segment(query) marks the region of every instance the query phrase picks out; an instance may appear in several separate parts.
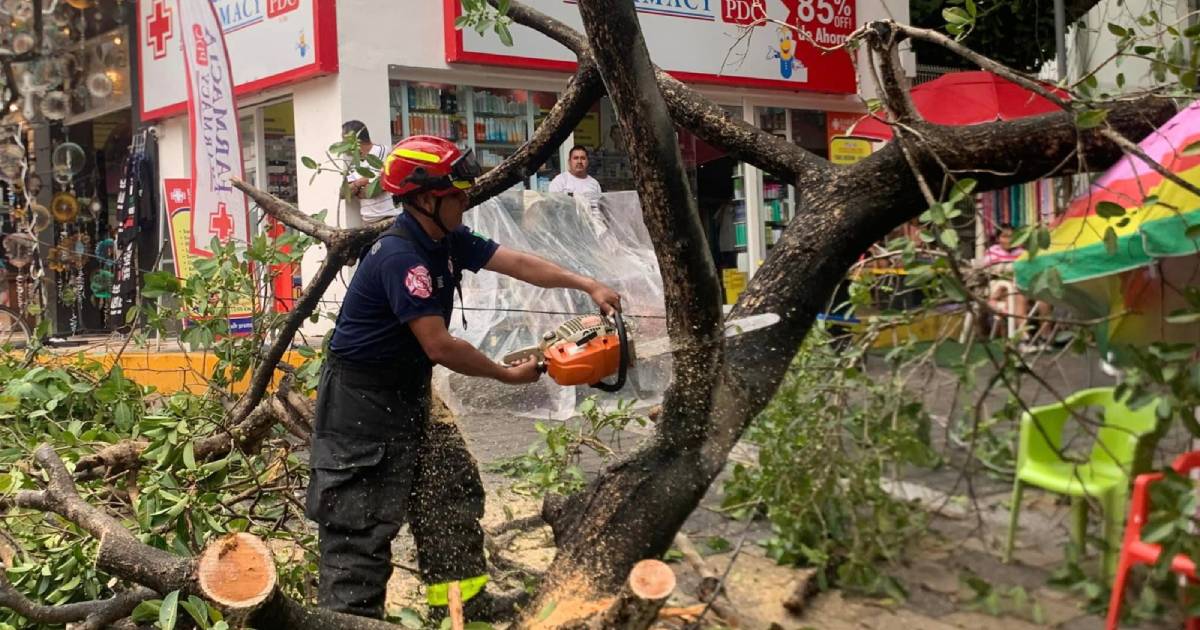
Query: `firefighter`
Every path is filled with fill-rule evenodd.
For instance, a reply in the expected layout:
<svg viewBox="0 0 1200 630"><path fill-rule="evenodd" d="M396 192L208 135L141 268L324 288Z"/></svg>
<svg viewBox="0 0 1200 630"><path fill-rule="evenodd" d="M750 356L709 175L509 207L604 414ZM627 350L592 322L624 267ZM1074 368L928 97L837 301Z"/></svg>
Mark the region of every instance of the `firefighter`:
<svg viewBox="0 0 1200 630"><path fill-rule="evenodd" d="M490 617L483 535L479 521L484 511L484 491L476 465L455 425L430 419L431 371L436 363L465 375L490 378L509 384L533 383L540 376L533 361L509 367L495 363L471 345L450 335L448 328L462 272L488 269L541 287L583 290L606 313L621 307L618 293L596 280L576 274L533 255L509 249L471 231L461 223L469 202L466 193L481 172L470 151L438 137L414 136L398 142L385 159L381 185L405 205L392 227L366 248L343 301L319 383L306 512L319 526L319 604L331 610L376 618L383 616L387 581L391 573L391 543L404 521L410 524L433 615L443 616L451 583L458 582L470 618Z"/></svg>

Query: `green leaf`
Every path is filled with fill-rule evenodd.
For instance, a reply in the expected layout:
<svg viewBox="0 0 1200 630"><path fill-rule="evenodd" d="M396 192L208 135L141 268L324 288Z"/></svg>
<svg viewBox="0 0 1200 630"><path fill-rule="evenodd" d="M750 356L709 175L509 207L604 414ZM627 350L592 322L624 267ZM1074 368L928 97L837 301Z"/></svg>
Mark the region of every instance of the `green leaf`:
<svg viewBox="0 0 1200 630"><path fill-rule="evenodd" d="M1177 523L1175 520L1167 520L1159 521L1153 519L1143 528L1142 536L1143 540L1147 542L1154 543L1162 541L1169 537L1175 530Z"/></svg>
<svg viewBox="0 0 1200 630"><path fill-rule="evenodd" d="M161 606L162 600L155 599L144 601L137 605L131 614L132 620L139 623L149 623L158 620Z"/></svg>
<svg viewBox="0 0 1200 630"><path fill-rule="evenodd" d="M1129 34L1128 30L1116 24L1112 23L1108 23L1107 26L1109 32L1118 37L1125 37Z"/></svg>
<svg viewBox="0 0 1200 630"><path fill-rule="evenodd" d="M414 630L421 630L424 626L424 622L418 612L410 608L403 608L399 614L399 621L401 626Z"/></svg>
<svg viewBox="0 0 1200 630"><path fill-rule="evenodd" d="M172 272L158 271L148 273L143 276L143 288L142 292L143 296L151 298L157 298L166 295L172 295L178 293L181 287L179 280Z"/></svg>
<svg viewBox="0 0 1200 630"><path fill-rule="evenodd" d="M318 164L313 158L306 156L302 156L301 159L302 164L307 168L312 169L318 169Z"/></svg>
<svg viewBox="0 0 1200 630"><path fill-rule="evenodd" d="M553 612L557 604L557 601L552 600L545 605L541 610L538 615L537 619L539 622L547 620Z"/></svg>
<svg viewBox="0 0 1200 630"><path fill-rule="evenodd" d="M195 470L197 466L194 455L194 449L193 442L188 441L183 448L182 458L185 466L188 470Z"/></svg>
<svg viewBox="0 0 1200 630"><path fill-rule="evenodd" d="M705 541L705 545L714 553L721 553L728 551L732 548L731 542L721 536L714 536L709 538Z"/></svg>
<svg viewBox="0 0 1200 630"><path fill-rule="evenodd" d="M1097 215L1102 218L1109 219L1117 218L1123 216L1126 212L1126 208L1116 203L1108 201L1100 201L1095 205Z"/></svg>
<svg viewBox="0 0 1200 630"><path fill-rule="evenodd" d="M495 26L495 31L501 41L505 46L509 47L513 46L514 41L510 31L504 23L497 22Z"/></svg>
<svg viewBox="0 0 1200 630"><path fill-rule="evenodd" d="M173 630L176 625L179 591L177 590L171 592L164 598L159 611L158 620L158 625L161 630Z"/></svg>
<svg viewBox="0 0 1200 630"><path fill-rule="evenodd" d="M203 628L208 625L207 607L205 603L194 596L190 596L188 601L182 601L178 603L189 615L194 620Z"/></svg>
<svg viewBox="0 0 1200 630"><path fill-rule="evenodd" d="M972 20L965 10L959 7L951 7L943 10L942 15L948 24L961 25L969 23Z"/></svg>
<svg viewBox="0 0 1200 630"><path fill-rule="evenodd" d="M1095 109L1082 111L1077 114L1076 121L1076 126L1080 129L1091 129L1100 126L1106 120L1109 110Z"/></svg>
<svg viewBox="0 0 1200 630"><path fill-rule="evenodd" d="M121 429L126 430L132 427L134 421L132 411L129 405L124 400L116 404L114 408L114 422L117 427Z"/></svg>
<svg viewBox="0 0 1200 630"><path fill-rule="evenodd" d="M1191 156L1200 155L1200 140L1198 140L1189 144L1180 151L1180 155L1185 156Z"/></svg>
<svg viewBox="0 0 1200 630"><path fill-rule="evenodd" d="M1184 72L1179 75L1179 80L1182 85L1189 90L1194 90L1197 86L1197 72L1189 70Z"/></svg>
<svg viewBox="0 0 1200 630"><path fill-rule="evenodd" d="M376 170L381 170L383 167L383 160L377 156L373 154L367 154L363 159L370 167ZM372 173L371 177L375 176Z"/></svg>
<svg viewBox="0 0 1200 630"><path fill-rule="evenodd" d="M510 0L499 0L497 10L500 15L507 15L511 4Z"/></svg>
<svg viewBox="0 0 1200 630"><path fill-rule="evenodd" d="M1108 226L1105 231L1103 239L1106 251L1110 255L1115 255L1118 251L1118 238L1113 227Z"/></svg>
<svg viewBox="0 0 1200 630"><path fill-rule="evenodd" d="M959 241L958 233L952 229L947 229L942 231L939 235L941 242L949 249L953 250L957 248Z"/></svg>
<svg viewBox="0 0 1200 630"><path fill-rule="evenodd" d="M470 24L470 19L471 19L469 15L462 15L455 19L454 26L456 30L461 30Z"/></svg>

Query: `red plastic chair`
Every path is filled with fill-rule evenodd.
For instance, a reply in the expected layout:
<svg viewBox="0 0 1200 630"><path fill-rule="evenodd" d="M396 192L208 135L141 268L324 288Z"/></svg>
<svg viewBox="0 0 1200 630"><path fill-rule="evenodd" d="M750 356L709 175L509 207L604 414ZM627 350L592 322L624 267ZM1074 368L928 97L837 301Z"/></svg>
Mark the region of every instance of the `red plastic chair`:
<svg viewBox="0 0 1200 630"><path fill-rule="evenodd" d="M1144 542L1141 538L1141 531L1149 515L1148 485L1163 478L1163 473L1148 473L1140 475L1135 479L1128 521L1120 554L1109 607L1106 626L1107 630L1117 630L1126 582L1131 567L1139 564L1152 565L1157 563L1162 552L1161 545ZM1172 468L1181 475L1200 467L1200 450L1180 455L1172 464ZM1191 580L1196 581L1196 565L1187 555L1179 554L1171 561L1171 572L1187 576ZM1200 630L1200 618L1194 617L1187 619L1186 630Z"/></svg>

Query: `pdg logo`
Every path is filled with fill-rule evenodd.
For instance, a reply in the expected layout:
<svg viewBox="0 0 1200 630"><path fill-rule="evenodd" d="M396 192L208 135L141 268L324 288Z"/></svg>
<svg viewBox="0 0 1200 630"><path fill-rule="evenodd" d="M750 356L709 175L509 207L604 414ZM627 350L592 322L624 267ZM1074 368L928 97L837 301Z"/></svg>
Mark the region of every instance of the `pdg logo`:
<svg viewBox="0 0 1200 630"><path fill-rule="evenodd" d="M762 23L767 17L767 11L764 0L722 0L722 20L727 23L744 26L748 26L757 23Z"/></svg>
<svg viewBox="0 0 1200 630"><path fill-rule="evenodd" d="M267 5L267 14L269 18L273 18L279 15L298 9L300 4L300 0L268 0Z"/></svg>

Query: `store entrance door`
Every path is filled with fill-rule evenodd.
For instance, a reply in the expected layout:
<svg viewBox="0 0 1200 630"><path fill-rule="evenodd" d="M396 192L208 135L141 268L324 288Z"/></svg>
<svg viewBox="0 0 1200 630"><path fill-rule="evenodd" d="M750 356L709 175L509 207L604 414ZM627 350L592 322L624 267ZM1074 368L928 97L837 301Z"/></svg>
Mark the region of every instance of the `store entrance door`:
<svg viewBox="0 0 1200 630"><path fill-rule="evenodd" d="M297 182L297 158L295 144L295 123L293 102L290 99L243 108L240 117L245 178L259 188L291 204L298 203ZM277 312L291 311L302 286L300 264L271 265L264 273L260 295L266 300L270 300L271 308ZM255 208L252 217L257 233L261 232L276 240L290 230Z"/></svg>

